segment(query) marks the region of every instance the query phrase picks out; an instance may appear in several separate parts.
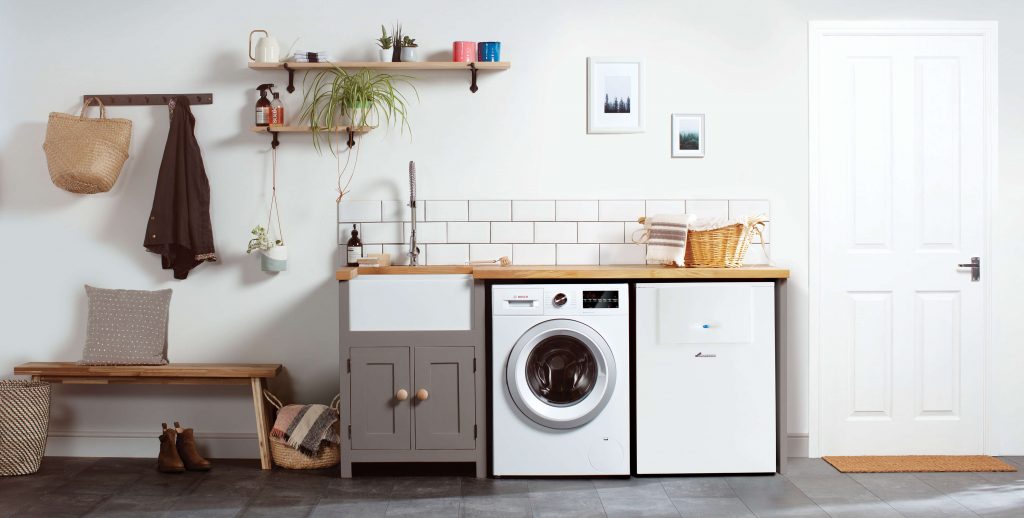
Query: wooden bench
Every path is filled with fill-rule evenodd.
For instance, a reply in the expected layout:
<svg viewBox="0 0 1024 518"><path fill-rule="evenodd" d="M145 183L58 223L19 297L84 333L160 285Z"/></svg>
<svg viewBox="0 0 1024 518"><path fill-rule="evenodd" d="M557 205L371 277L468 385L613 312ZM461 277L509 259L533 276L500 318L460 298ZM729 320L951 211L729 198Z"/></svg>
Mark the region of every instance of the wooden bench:
<svg viewBox="0 0 1024 518"><path fill-rule="evenodd" d="M33 380L67 384L134 384L195 385L251 385L255 413L261 465L262 469L272 469L268 434L272 424L263 397L263 391L266 387L266 380L276 376L281 370L281 364L226 364L204 363L177 363L155 366L103 366L79 365L73 362L31 362L14 367L14 374L31 376Z"/></svg>

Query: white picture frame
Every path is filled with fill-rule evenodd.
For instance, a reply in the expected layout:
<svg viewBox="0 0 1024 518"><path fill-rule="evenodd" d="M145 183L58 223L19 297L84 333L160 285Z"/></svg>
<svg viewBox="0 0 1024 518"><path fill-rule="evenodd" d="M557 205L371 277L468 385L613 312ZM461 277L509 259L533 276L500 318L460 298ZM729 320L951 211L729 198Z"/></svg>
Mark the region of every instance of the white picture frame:
<svg viewBox="0 0 1024 518"><path fill-rule="evenodd" d="M671 117L671 157L676 158L701 158L705 157L706 136L705 113L673 113ZM695 133L697 140L696 146L692 141Z"/></svg>
<svg viewBox="0 0 1024 518"><path fill-rule="evenodd" d="M630 58L587 57L587 134L641 133L645 131L644 63L642 59Z"/></svg>

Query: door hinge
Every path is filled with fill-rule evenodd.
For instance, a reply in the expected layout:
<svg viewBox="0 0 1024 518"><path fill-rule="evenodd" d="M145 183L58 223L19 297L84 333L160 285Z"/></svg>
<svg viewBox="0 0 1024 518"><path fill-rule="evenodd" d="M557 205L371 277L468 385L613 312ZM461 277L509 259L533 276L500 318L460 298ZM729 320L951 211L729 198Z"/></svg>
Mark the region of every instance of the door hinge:
<svg viewBox="0 0 1024 518"><path fill-rule="evenodd" d="M475 440L478 436L478 425L474 425L474 438Z"/></svg>
<svg viewBox="0 0 1024 518"><path fill-rule="evenodd" d="M352 436L352 426L351 424L347 426L348 430L348 439L351 440Z"/></svg>
<svg viewBox="0 0 1024 518"><path fill-rule="evenodd" d="M347 359L347 372L350 373L351 373L351 359Z"/></svg>

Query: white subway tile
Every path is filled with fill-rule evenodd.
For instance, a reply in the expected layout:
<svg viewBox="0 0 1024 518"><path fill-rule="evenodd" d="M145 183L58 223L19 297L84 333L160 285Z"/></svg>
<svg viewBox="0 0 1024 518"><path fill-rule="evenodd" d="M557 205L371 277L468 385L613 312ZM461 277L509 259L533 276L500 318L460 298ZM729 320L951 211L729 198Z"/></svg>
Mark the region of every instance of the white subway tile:
<svg viewBox="0 0 1024 518"><path fill-rule="evenodd" d="M468 207L469 217L469 221L511 221L511 201L506 200L502 201L490 200L474 200L469 202Z"/></svg>
<svg viewBox="0 0 1024 518"><path fill-rule="evenodd" d="M382 246L382 252L389 254L392 265L408 265L409 261L408 253L410 248L406 244L396 245L392 245L386 244ZM424 264L425 256L423 247L420 247L421 251L420 260L420 264Z"/></svg>
<svg viewBox="0 0 1024 518"><path fill-rule="evenodd" d="M467 263L469 259L469 244L430 244L426 246L428 252L426 264L431 265L458 265Z"/></svg>
<svg viewBox="0 0 1024 518"><path fill-rule="evenodd" d="M573 222L538 222L533 224L535 225L535 243L575 243L577 239L577 224Z"/></svg>
<svg viewBox="0 0 1024 518"><path fill-rule="evenodd" d="M684 200L646 200L646 215L651 216L662 214L682 214L686 213L686 205Z"/></svg>
<svg viewBox="0 0 1024 518"><path fill-rule="evenodd" d="M556 220L561 221L598 221L598 202L595 200L560 200L556 202Z"/></svg>
<svg viewBox="0 0 1024 518"><path fill-rule="evenodd" d="M645 202L642 200L601 200L599 203L599 221L636 221L638 218L646 215Z"/></svg>
<svg viewBox="0 0 1024 518"><path fill-rule="evenodd" d="M770 257L766 253L770 254L770 245L766 244L764 245L764 249L762 249L762 245L752 243L749 247L743 262L746 265L766 265L770 264Z"/></svg>
<svg viewBox="0 0 1024 518"><path fill-rule="evenodd" d="M512 259L514 264L519 265L552 265L556 264L556 244L514 244Z"/></svg>
<svg viewBox="0 0 1024 518"><path fill-rule="evenodd" d="M582 222L578 224L578 242L583 243L624 243L624 222Z"/></svg>
<svg viewBox="0 0 1024 518"><path fill-rule="evenodd" d="M534 240L534 224L527 222L493 222L491 225L491 242L496 243L532 243Z"/></svg>
<svg viewBox="0 0 1024 518"><path fill-rule="evenodd" d="M486 222L467 222L453 221L448 223L448 232L447 241L450 243L486 243L490 242L490 223Z"/></svg>
<svg viewBox="0 0 1024 518"><path fill-rule="evenodd" d="M557 244L557 253L556 264L561 265L595 265L600 264L599 244Z"/></svg>
<svg viewBox="0 0 1024 518"><path fill-rule="evenodd" d="M351 236L351 232L353 228L353 225L355 225L357 231L359 231L361 236L361 231L359 228L359 224L355 223L339 223L338 230L338 245L346 245Z"/></svg>
<svg viewBox="0 0 1024 518"><path fill-rule="evenodd" d="M426 213L426 221L468 221L468 201L433 200L424 201Z"/></svg>
<svg viewBox="0 0 1024 518"><path fill-rule="evenodd" d="M512 217L513 221L555 221L555 201L551 200L514 200L512 203Z"/></svg>
<svg viewBox="0 0 1024 518"><path fill-rule="evenodd" d="M753 216L761 216L770 217L770 205L768 200L729 200L729 218L743 218ZM762 232L765 243L770 243L770 239L769 232L771 224L767 222ZM752 242L759 243L761 239L756 233Z"/></svg>
<svg viewBox="0 0 1024 518"><path fill-rule="evenodd" d="M447 223L443 222L418 222L416 226L417 238L417 243L447 243ZM405 238L403 242L409 242L411 231L411 223L404 223L404 234Z"/></svg>
<svg viewBox="0 0 1024 518"><path fill-rule="evenodd" d="M338 206L338 221L357 222L381 222L381 202L376 200L372 201L356 200L344 200Z"/></svg>
<svg viewBox="0 0 1024 518"><path fill-rule="evenodd" d="M382 221L398 221L405 222L411 220L411 211L407 201L382 201ZM417 212L418 216L417 221L423 221L423 202L418 202Z"/></svg>
<svg viewBox="0 0 1024 518"><path fill-rule="evenodd" d="M698 218L704 219L709 218L728 218L729 214L729 204L727 200L686 200L687 213L694 215Z"/></svg>
<svg viewBox="0 0 1024 518"><path fill-rule="evenodd" d="M513 244L470 244L470 261L495 260L499 259L504 256L511 259L513 255Z"/></svg>
<svg viewBox="0 0 1024 518"><path fill-rule="evenodd" d="M393 222L382 222L380 223L363 223L360 227L360 234L363 242L369 244L380 244L403 243L402 223Z"/></svg>
<svg viewBox="0 0 1024 518"><path fill-rule="evenodd" d="M619 265L642 264L646 264L646 245L638 244L600 244L600 264L605 265Z"/></svg>
<svg viewBox="0 0 1024 518"><path fill-rule="evenodd" d="M624 239L626 243L635 243L642 238L644 234L645 225L635 222L625 222L625 228Z"/></svg>

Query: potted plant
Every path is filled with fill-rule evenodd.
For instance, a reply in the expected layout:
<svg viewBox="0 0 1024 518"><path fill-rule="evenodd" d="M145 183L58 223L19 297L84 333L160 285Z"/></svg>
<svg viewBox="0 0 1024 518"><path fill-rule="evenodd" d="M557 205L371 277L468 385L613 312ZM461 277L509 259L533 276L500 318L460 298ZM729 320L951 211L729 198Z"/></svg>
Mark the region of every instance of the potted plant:
<svg viewBox="0 0 1024 518"><path fill-rule="evenodd" d="M379 48L379 61L384 62L392 60L393 50L392 51L393 41L393 37L388 35L383 24L381 26L382 32L382 36L377 39L376 42Z"/></svg>
<svg viewBox="0 0 1024 518"><path fill-rule="evenodd" d="M406 62L413 62L417 61L417 52L418 44L416 44L415 39L405 35L403 38L401 44L401 61Z"/></svg>
<svg viewBox="0 0 1024 518"><path fill-rule="evenodd" d="M261 267L263 271L272 272L278 272L287 270L287 249L282 239L271 241L268 235L267 229L261 225L258 225L251 230L252 239L250 239L247 250L247 255L258 249L261 253Z"/></svg>
<svg viewBox="0 0 1024 518"><path fill-rule="evenodd" d="M415 93L415 88L406 77L376 72L366 69L352 72L334 66L315 73L304 80L304 95L301 119L309 124L312 132L315 148L321 152L321 144L326 142L331 150L335 153L333 138L341 136L333 128L346 125L363 127L367 126L376 127L382 120L387 126L396 125L401 129L411 129L408 120L408 99L397 87L402 84L411 86Z"/></svg>

